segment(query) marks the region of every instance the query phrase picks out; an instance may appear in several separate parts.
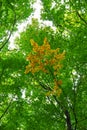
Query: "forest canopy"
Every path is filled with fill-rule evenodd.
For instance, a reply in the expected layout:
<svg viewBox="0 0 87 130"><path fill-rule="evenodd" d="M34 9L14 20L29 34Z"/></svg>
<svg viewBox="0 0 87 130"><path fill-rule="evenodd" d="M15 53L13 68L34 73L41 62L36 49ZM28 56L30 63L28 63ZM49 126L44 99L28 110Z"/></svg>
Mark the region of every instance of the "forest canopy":
<svg viewBox="0 0 87 130"><path fill-rule="evenodd" d="M27 25L25 31L21 32L19 37L15 39L14 43L16 46L13 50L9 49L10 39L13 33L16 33L17 29L17 25L23 23L35 11L32 6L36 1L26 0L0 0L0 130L87 130L87 82L87 26L87 4L86 0L50 0L40 0L41 5L42 7L40 11L41 18L40 16L41 23L37 18L32 18L32 23ZM50 21L52 24L52 26L48 25L43 25L43 21ZM52 28L55 27L55 29Z"/></svg>

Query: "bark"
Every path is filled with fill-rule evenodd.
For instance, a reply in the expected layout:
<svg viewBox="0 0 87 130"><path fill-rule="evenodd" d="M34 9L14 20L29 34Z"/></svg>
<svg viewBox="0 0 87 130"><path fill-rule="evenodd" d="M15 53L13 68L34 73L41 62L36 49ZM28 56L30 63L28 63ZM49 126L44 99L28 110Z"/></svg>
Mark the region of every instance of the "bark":
<svg viewBox="0 0 87 130"><path fill-rule="evenodd" d="M73 130L72 127L71 122L70 115L67 109L65 112L67 127L67 130Z"/></svg>

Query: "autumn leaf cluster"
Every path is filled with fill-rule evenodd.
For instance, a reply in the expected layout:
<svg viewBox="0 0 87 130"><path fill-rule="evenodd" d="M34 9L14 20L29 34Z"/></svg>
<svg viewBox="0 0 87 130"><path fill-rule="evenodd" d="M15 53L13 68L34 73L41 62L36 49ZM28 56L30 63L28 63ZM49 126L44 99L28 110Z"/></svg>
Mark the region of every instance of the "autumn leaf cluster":
<svg viewBox="0 0 87 130"><path fill-rule="evenodd" d="M52 90L48 91L46 94L46 96L55 95L61 96L59 95L63 92L62 91L59 87L62 83L62 81L61 80L57 81L56 78L57 74L58 76L59 70L60 70L62 66L61 62L64 58L65 54L65 52L59 53L59 48L55 49L51 49L51 47L47 40L47 38L44 38L44 40L43 45L40 46L32 39L31 38L30 42L33 48L32 47L32 51L27 57L27 61L28 59L29 63L26 67L25 74L30 73L30 72L34 75L35 73L40 72L46 73L50 75L53 75L54 79L53 78L54 82L53 80L54 84L54 88L53 86Z"/></svg>
<svg viewBox="0 0 87 130"><path fill-rule="evenodd" d="M44 41L43 45L39 46L32 38L30 41L33 48L32 52L28 54L30 55L27 56L27 60L29 61L29 65L26 66L25 74L26 72L26 74L30 72L33 74L37 72L41 71L45 73L50 73L50 69L52 69L54 73L54 75L58 75L57 74L59 70L62 66L61 62L64 58L65 54L64 52L60 54L59 52L59 48L52 50L54 49L51 49L50 45L47 40L47 38L45 38Z"/></svg>

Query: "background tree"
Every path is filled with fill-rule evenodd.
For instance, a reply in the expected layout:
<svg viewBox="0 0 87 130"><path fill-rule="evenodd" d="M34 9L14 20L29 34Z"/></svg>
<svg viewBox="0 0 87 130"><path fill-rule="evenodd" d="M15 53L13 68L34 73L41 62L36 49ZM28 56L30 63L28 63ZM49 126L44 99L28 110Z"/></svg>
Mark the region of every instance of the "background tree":
<svg viewBox="0 0 87 130"><path fill-rule="evenodd" d="M32 5L34 1L32 0L32 2L29 0L21 0L23 1L17 0L0 0L0 30L1 28L0 33L0 52L1 50L6 44L6 42L7 44L9 40L13 31L14 31L18 28L16 28L18 23L21 22L27 18L28 18L32 11L33 10L31 6Z"/></svg>

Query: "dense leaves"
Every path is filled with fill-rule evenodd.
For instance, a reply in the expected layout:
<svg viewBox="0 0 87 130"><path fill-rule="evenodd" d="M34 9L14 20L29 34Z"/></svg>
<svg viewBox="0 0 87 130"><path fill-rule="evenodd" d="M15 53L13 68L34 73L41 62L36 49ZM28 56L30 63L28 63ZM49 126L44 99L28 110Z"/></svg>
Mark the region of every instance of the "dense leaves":
<svg viewBox="0 0 87 130"><path fill-rule="evenodd" d="M13 31L16 30L16 27L19 21L20 23L22 19L23 20L24 20L31 14L32 10L31 4L34 3L32 2L34 1L30 2L30 0L21 0L23 1L17 0L0 0L0 50L3 49L3 48L9 40Z"/></svg>
<svg viewBox="0 0 87 130"><path fill-rule="evenodd" d="M87 129L87 85L87 30L86 32L87 24L87 3L85 0L81 1L77 0L78 1L72 0L67 1L55 0L49 1L45 0L41 0L43 7L41 11L41 15L43 20L48 20L52 21L56 28L54 31L51 27L43 26L42 28L37 19L32 19L32 24L28 26L25 32L22 32L19 39L16 39L15 43L18 47L18 49L10 50L8 48L2 47L3 43L1 43L1 48L0 57L0 129L3 130L11 130L9 129L16 130L16 129L23 130L83 130ZM36 57L37 51L42 54L43 50L43 46L45 47L50 56L52 50L57 50L57 48L60 48L58 55L63 53L64 50L65 54L65 58L62 62L62 68L58 70L61 73L55 76L55 75L42 71L34 73L34 74L30 73L30 68L28 68L28 74L25 74L25 70L27 65L37 59L33 57L31 60L31 57L35 54ZM13 9L16 13L17 22L24 19L29 16L30 12L29 6L30 4L28 0L24 1L13 1L9 0L8 2L4 0L0 2L0 17L3 23L3 26L1 26L0 37L2 39L7 37L4 32L8 31L13 23L14 19L13 14L14 16ZM50 88L55 87L54 76L57 77L58 81L59 87L63 92L59 96L55 94L49 94ZM52 58L48 58L44 61L38 56L39 61L43 62L43 66L47 60L51 64ZM50 72L55 72L51 66ZM44 46L43 41L50 44L45 45ZM11 3L14 8L9 7ZM10 2L9 6L5 6L9 2ZM25 60L28 55L28 61ZM30 42L30 38L31 39L35 40ZM43 38L47 37L47 41ZM50 54L48 47L50 47ZM6 15L6 11L9 13ZM7 22L7 27L5 26ZM34 46L37 45L37 48ZM45 57L45 54L42 56ZM47 67L44 69L48 69ZM33 69L31 72L35 70ZM27 5L25 6L21 5Z"/></svg>

